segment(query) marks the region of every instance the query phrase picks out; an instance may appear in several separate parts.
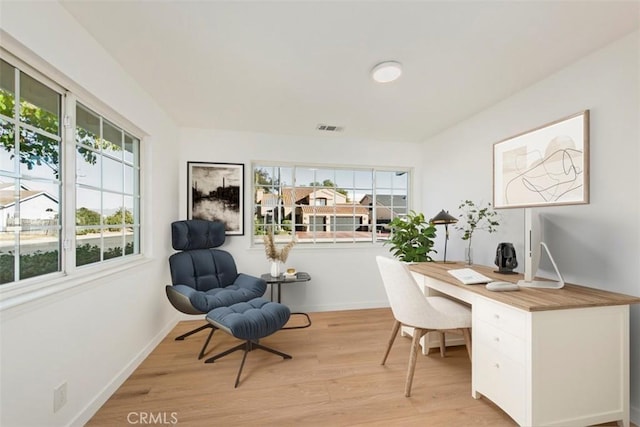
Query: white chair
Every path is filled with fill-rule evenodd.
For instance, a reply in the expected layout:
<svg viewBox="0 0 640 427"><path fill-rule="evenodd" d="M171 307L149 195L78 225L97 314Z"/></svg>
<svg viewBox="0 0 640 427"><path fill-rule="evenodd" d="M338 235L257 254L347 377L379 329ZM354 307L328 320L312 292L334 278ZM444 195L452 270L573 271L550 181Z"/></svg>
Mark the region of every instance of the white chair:
<svg viewBox="0 0 640 427"><path fill-rule="evenodd" d="M444 346L443 337L444 332L459 332L463 334L468 354L471 359L471 309L464 305L443 297L432 296L428 297L420 289L407 265L396 260L380 256L375 257L395 319L388 345L381 364L384 365L397 335L401 325L410 327L414 330L411 344L410 357L405 386L405 396L409 398L411 390L420 338L429 332L436 331L441 332L441 354L444 355Z"/></svg>

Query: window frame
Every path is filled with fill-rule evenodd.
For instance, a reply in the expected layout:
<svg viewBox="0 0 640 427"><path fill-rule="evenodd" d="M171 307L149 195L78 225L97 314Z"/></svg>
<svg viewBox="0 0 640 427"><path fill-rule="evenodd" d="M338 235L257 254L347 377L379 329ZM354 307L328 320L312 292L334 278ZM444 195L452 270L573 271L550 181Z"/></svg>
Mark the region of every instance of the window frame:
<svg viewBox="0 0 640 427"><path fill-rule="evenodd" d="M14 180L20 187L23 181L30 182L38 182L58 185L56 197L59 205L58 213L59 217L57 226L45 228L56 228L58 232L57 246L58 258L58 270L43 274L0 284L0 287L38 279L44 277L55 277L63 275L64 267L64 255L62 230L64 226L63 210L66 204L63 190L65 130L64 124L65 104L65 95L66 91L63 86L52 80L45 75L30 67L22 61L12 55L5 55L5 51L0 48L0 59L7 63L13 68L14 76L14 116L10 119L9 124L14 127L14 136L17 142L20 138L21 129L28 130L46 138L59 140L58 178L57 183L47 178L41 178L34 174L24 173L20 161L16 159L13 173L3 173L3 177ZM22 120L21 112L23 75L45 86L57 95L59 112L58 129L59 135L55 135ZM14 241L14 277L20 274L21 252L22 246ZM19 225L14 233L20 233L23 225ZM18 201L17 211L20 212L22 202Z"/></svg>
<svg viewBox="0 0 640 427"><path fill-rule="evenodd" d="M118 260L136 254L136 248L141 254L141 203L140 184L141 166L140 162L141 148L141 139L125 129L104 115L90 108L82 101L76 99L73 119L73 138L69 145L73 144L73 154L74 171L78 170L77 159L78 146L90 148L86 145L78 142L75 136L78 128L76 111L79 107L96 116L99 120L102 137L98 136L99 139L104 139L104 132L103 128L105 123L112 127L117 127L121 134L123 147L122 154L122 159L118 159L110 153L105 152L103 148L99 150L90 149L101 157L100 183L98 186L78 182L77 177L74 178L74 220L73 226L74 234L72 241L74 257L77 253L78 246L77 242L78 230L96 229L100 231L100 259L94 262L78 265L77 258L74 262L74 266L79 269L107 262L112 259ZM132 213L135 221L130 225L134 230L132 237L134 254L126 255L126 241L124 230L128 226L124 221L119 224L123 229L122 241L124 253L120 257L110 258L105 258L104 248L104 232L112 227L103 221L106 219L103 211L101 211L101 220L99 225L91 226L79 226L75 220L75 214L78 204L78 192L80 188L99 192L101 196L101 206L104 202L105 194L118 195L124 198L128 196L133 199ZM122 188L118 191L106 186L104 180L104 159L118 162L122 167ZM124 145L126 135L137 141L137 146L134 152L134 162L128 162L124 156ZM126 166L132 166L134 178L133 177L132 193L127 193L125 189L124 172Z"/></svg>
<svg viewBox="0 0 640 427"><path fill-rule="evenodd" d="M381 166L309 163L305 162L285 162L262 160L252 160L251 165L251 205L252 209L251 226L251 247L260 248L264 246L262 234L256 234L258 213L263 205L257 201L256 171L265 167L290 169L294 188L309 187L308 185L299 185L296 181L296 169L313 169L354 172L372 172L371 187L365 195L370 195L376 201L378 189L385 188L376 184L378 172L407 173L405 194L406 202L404 208L407 213L412 210L413 192L414 168L409 166ZM381 224L378 220L375 204L366 207L370 209L370 217L367 226L372 229L367 231L369 238L355 238L342 240L337 238L318 239L315 235L309 239L297 239L298 243L306 248L317 247L324 247L343 248L349 245L361 246L366 245L382 245L389 238L380 236L377 232ZM297 226L304 225L292 220L291 226L293 230L291 235L295 235ZM358 190L364 190L354 183L352 187L345 189L354 193ZM308 206L311 208L319 208L331 207L331 205L315 205L315 201ZM354 211L352 218L358 217L355 211L360 205L353 203ZM331 191L336 191L340 188L344 189L337 182ZM298 206L294 200L290 206L294 212ZM337 232L332 228L327 228L331 232ZM288 237L284 240L279 238L279 242L284 242ZM341 217L334 214L334 219ZM317 228L314 221L313 229Z"/></svg>
<svg viewBox="0 0 640 427"><path fill-rule="evenodd" d="M59 224L60 270L20 280L0 284L0 311L92 281L97 277L109 275L149 261L146 255L145 237L148 233L143 209L145 197L143 186L144 174L145 139L148 135L134 124L67 77L61 74L32 53L9 42L7 46L0 46L0 58L21 72L52 89L61 95L60 111L60 164L59 168L60 194ZM76 197L75 164L75 109L76 101L98 114L106 120L137 140L137 158L134 165L137 175L133 191L134 207L137 211L137 242L133 254L128 254L82 266L76 266L75 251L76 219L75 204Z"/></svg>

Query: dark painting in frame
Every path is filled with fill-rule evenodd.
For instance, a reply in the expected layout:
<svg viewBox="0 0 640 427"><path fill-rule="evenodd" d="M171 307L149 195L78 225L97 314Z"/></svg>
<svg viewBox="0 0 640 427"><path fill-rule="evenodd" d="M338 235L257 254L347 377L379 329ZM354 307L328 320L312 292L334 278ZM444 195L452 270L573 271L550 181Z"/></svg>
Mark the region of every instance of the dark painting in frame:
<svg viewBox="0 0 640 427"><path fill-rule="evenodd" d="M201 162L187 162L188 174L188 206L187 219L200 219L214 221L222 221L225 225L226 235L244 235L244 164Z"/></svg>

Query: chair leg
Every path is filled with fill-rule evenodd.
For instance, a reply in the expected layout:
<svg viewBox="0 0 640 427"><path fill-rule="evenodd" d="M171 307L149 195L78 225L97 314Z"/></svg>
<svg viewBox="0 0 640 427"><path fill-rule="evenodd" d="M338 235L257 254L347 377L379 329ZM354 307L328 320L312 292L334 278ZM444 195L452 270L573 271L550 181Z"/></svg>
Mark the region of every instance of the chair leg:
<svg viewBox="0 0 640 427"><path fill-rule="evenodd" d="M205 354L206 349L210 341L213 334L217 328L212 325L211 331L210 332L199 354L198 358L199 360L203 358Z"/></svg>
<svg viewBox="0 0 640 427"><path fill-rule="evenodd" d="M210 328L211 330L198 356L199 360L203 358L205 354L206 349L211 339L213 334L217 328L213 325L209 323L201 326L186 333L175 338L175 340L183 340L188 337L194 334L204 330Z"/></svg>
<svg viewBox="0 0 640 427"><path fill-rule="evenodd" d="M405 397L410 397L411 390L415 368L419 344L420 340L428 331L421 329L415 328L411 346L409 364L406 378L405 391Z"/></svg>
<svg viewBox="0 0 640 427"><path fill-rule="evenodd" d="M472 350L471 333L469 328L463 328L462 331L464 337L465 343L470 360L472 360Z"/></svg>
<svg viewBox="0 0 640 427"><path fill-rule="evenodd" d="M206 359L204 363L214 363L215 361L216 360L236 351L245 349L246 342L243 342L243 343L236 346L223 352Z"/></svg>
<svg viewBox="0 0 640 427"><path fill-rule="evenodd" d="M440 340L440 351L441 357L445 358L446 349L445 334L446 333L442 331L438 331L439 336Z"/></svg>
<svg viewBox="0 0 640 427"><path fill-rule="evenodd" d="M392 329L391 335L389 339L387 347L381 363L381 365L384 365L389 354L396 337L401 324L399 321L395 320Z"/></svg>
<svg viewBox="0 0 640 427"><path fill-rule="evenodd" d="M183 340L189 336L206 329L209 328L213 328L214 326L208 323L204 325L190 331L182 335L175 338L175 340Z"/></svg>

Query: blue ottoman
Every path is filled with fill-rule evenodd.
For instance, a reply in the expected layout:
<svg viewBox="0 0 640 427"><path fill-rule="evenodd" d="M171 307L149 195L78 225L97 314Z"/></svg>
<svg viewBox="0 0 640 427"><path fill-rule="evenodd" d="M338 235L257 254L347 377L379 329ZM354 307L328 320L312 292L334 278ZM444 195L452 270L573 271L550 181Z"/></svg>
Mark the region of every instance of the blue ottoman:
<svg viewBox="0 0 640 427"><path fill-rule="evenodd" d="M238 386L241 374L248 352L257 349L267 351L280 356L284 359L291 359L291 356L258 343L259 339L266 337L278 331L286 324L290 317L290 309L283 304L272 302L261 297L245 302L238 303L225 307L221 307L211 310L206 316L206 320L215 327L245 342L208 359L204 363L212 363L216 360L238 350L245 350L237 376L234 388Z"/></svg>

